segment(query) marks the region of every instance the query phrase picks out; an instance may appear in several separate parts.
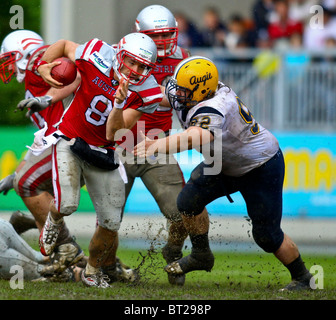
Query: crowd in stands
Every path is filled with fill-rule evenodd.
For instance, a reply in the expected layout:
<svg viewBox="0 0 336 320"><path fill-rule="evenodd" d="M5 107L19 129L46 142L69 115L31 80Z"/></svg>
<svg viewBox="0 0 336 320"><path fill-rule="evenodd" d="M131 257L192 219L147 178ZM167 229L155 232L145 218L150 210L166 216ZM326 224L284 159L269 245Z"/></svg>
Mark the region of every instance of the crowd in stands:
<svg viewBox="0 0 336 320"><path fill-rule="evenodd" d="M196 24L187 17L187 15L181 12L175 12L175 16L178 22L179 30L179 45L186 48L201 47L221 47L233 50L237 48L275 48L280 47L299 48L311 50L322 49L332 47L336 47L336 0L256 0L253 4L250 11L250 16L246 17L239 13L234 13L225 20L221 18L220 8L212 7L207 7L204 11L202 24Z"/></svg>

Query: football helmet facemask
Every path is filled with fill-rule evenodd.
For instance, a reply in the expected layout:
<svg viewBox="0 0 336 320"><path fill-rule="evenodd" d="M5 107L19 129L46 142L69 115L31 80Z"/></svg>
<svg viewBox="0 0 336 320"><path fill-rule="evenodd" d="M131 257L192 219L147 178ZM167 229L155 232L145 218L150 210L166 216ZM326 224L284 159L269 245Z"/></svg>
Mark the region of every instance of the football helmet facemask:
<svg viewBox="0 0 336 320"><path fill-rule="evenodd" d="M122 77L126 80L129 80L129 83L135 85L140 85L150 76L152 71L155 66L156 61L157 57L157 49L155 44L153 40L148 36L144 34L138 33L131 33L122 38L119 42L116 49L116 53L113 59L113 68L119 79ZM125 63L125 58L127 57L143 65L144 69L142 73L137 72L127 65ZM122 72L123 66L129 70L129 74L127 75Z"/></svg>
<svg viewBox="0 0 336 320"><path fill-rule="evenodd" d="M44 42L41 36L34 32L29 30L18 30L12 32L6 36L2 43L0 51L0 77L4 83L10 82L14 74L15 74L18 82L22 82L24 80L26 67L29 59L32 52L44 45Z"/></svg>
<svg viewBox="0 0 336 320"><path fill-rule="evenodd" d="M152 5L143 9L138 15L136 19L135 24L136 31L149 35L154 41L157 46L158 50L158 57L161 58L169 56L175 53L177 48L178 29L177 22L172 13L168 9L163 6L159 5Z"/></svg>
<svg viewBox="0 0 336 320"><path fill-rule="evenodd" d="M166 94L171 106L176 110L181 110L192 107L204 100L212 97L217 89L218 83L218 72L217 68L213 62L205 57L197 56L193 56L182 61L178 64L172 77L168 82L166 86Z"/></svg>

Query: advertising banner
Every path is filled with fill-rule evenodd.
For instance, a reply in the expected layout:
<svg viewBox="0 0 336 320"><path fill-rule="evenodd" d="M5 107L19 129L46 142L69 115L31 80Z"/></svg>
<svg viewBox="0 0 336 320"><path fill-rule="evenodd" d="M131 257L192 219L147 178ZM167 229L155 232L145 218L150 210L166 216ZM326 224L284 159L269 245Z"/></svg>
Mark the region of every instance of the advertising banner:
<svg viewBox="0 0 336 320"><path fill-rule="evenodd" d="M284 216L291 217L314 218L329 218L336 217L336 134L288 133L274 133L278 139L285 158L286 170L283 199L283 210ZM0 148L0 180L12 173L23 158L27 150L26 145L30 145L33 141L35 128L30 127L1 127L0 132L1 141ZM144 214L159 213L159 209L153 198L139 178L137 178L126 204L125 214ZM209 204L207 208L211 215L247 215L245 203L239 192L231 195L234 202L230 203L225 196ZM197 151L187 151L176 155L187 182L193 169L203 158ZM6 196L0 193L0 210L26 210L22 201L12 189ZM81 197L78 212L89 212L94 210L88 194L84 186L81 191ZM263 183L263 181L256 181L256 183Z"/></svg>

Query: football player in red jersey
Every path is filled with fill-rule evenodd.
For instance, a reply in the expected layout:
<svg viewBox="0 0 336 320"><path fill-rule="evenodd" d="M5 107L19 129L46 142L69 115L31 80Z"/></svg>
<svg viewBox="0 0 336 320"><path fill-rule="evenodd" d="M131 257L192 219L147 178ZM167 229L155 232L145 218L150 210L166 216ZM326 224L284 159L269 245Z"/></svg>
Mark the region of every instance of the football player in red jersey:
<svg viewBox="0 0 336 320"><path fill-rule="evenodd" d="M60 120L73 91L77 88L79 83L78 79L72 84L61 89L56 89L45 83L36 71L36 66L47 47L39 34L29 30L17 30L7 35L1 44L0 67L0 77L6 85L15 76L18 82L25 82L25 99L18 103L18 109L22 110L28 108L28 115L33 123L40 129L47 125L47 135L55 131L54 125ZM37 227L41 230L45 222L53 196L52 179L51 148L49 148L38 157L32 156L30 150L16 169L16 173L5 178L0 182L1 190L5 194L13 187L34 217ZM65 224L57 243L54 259L63 263L54 265L61 267L56 271L62 271L65 267L75 263L85 255L71 236ZM14 216L12 220L15 227L16 222ZM47 107L52 104L52 108Z"/></svg>
<svg viewBox="0 0 336 320"><path fill-rule="evenodd" d="M58 139L53 148L53 172L55 200L40 236L41 250L49 254L53 251L60 227L63 223L63 217L72 214L78 208L80 191L80 179L84 180L96 212L98 224L90 243L88 264L82 274L82 280L85 285L106 288L116 277L116 252L118 245L118 231L120 226L122 209L125 199L125 185L119 170L122 166L114 149L115 135L120 128L132 128L142 114L153 112L162 99L161 89L151 74L157 57L156 45L150 37L139 33L131 33L122 38L117 46L113 47L98 39L93 39L82 45L66 40L60 40L49 47L43 56L38 70L46 82L58 88L62 85L51 77L50 70L56 64L55 59L62 56L68 57L76 63L82 79L71 103L58 126ZM124 110L120 118L120 109ZM75 139L75 144L70 145Z"/></svg>
<svg viewBox="0 0 336 320"><path fill-rule="evenodd" d="M146 187L153 196L163 215L167 218L168 226L168 237L167 244L163 247L162 252L163 256L167 263L170 263L181 258L184 241L188 235L182 221L181 215L177 208L176 200L185 183L182 171L173 155L165 156L162 160L155 163L151 163L142 161L140 162L131 154L133 147L123 144L117 149L121 157L125 157L124 165L126 170L128 181L126 185L126 200L131 190L134 182L137 177L141 178ZM159 5L151 5L141 10L136 19L135 24L136 31L142 33L146 34L153 39L156 44L158 52L158 57L156 66L152 73L156 79L158 83L164 86L168 79L173 75L176 65L181 61L189 56L189 52L177 45L178 31L178 26L173 14L166 7ZM152 114L143 114L137 123L132 129L135 145L140 131L153 138L164 135L168 135L172 127L172 108L169 107L159 106ZM185 281L185 275L178 275L168 274L168 279L171 284L176 285L183 285ZM205 211L203 215L206 221L208 216Z"/></svg>

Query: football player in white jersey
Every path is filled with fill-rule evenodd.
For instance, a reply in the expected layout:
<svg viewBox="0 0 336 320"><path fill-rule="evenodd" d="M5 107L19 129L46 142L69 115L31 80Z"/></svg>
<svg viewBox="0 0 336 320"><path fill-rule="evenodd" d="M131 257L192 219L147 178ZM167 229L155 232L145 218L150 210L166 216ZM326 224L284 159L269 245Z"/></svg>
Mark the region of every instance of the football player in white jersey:
<svg viewBox="0 0 336 320"><path fill-rule="evenodd" d="M205 160L194 169L188 182L179 195L177 202L179 210L183 213L185 223L187 227L199 224L197 218L205 206L219 197L227 196L230 201L230 194L240 191L245 201L248 214L252 222L252 232L255 242L266 252L273 253L289 270L293 281L282 290L309 289L312 276L306 268L296 245L281 229L283 184L285 168L283 156L276 138L256 121L249 110L231 88L218 81L218 71L213 62L204 57L194 56L183 61L176 67L174 75L166 87L166 95L171 106L177 110L179 119L185 131L155 141L147 138L135 147L134 154L140 156L152 156L157 153L179 152L194 148L201 151ZM179 274L201 269L206 271L208 263L206 258L209 250L207 233L198 235L198 242L191 237L193 247L190 255L167 265L165 269L168 273Z"/></svg>

